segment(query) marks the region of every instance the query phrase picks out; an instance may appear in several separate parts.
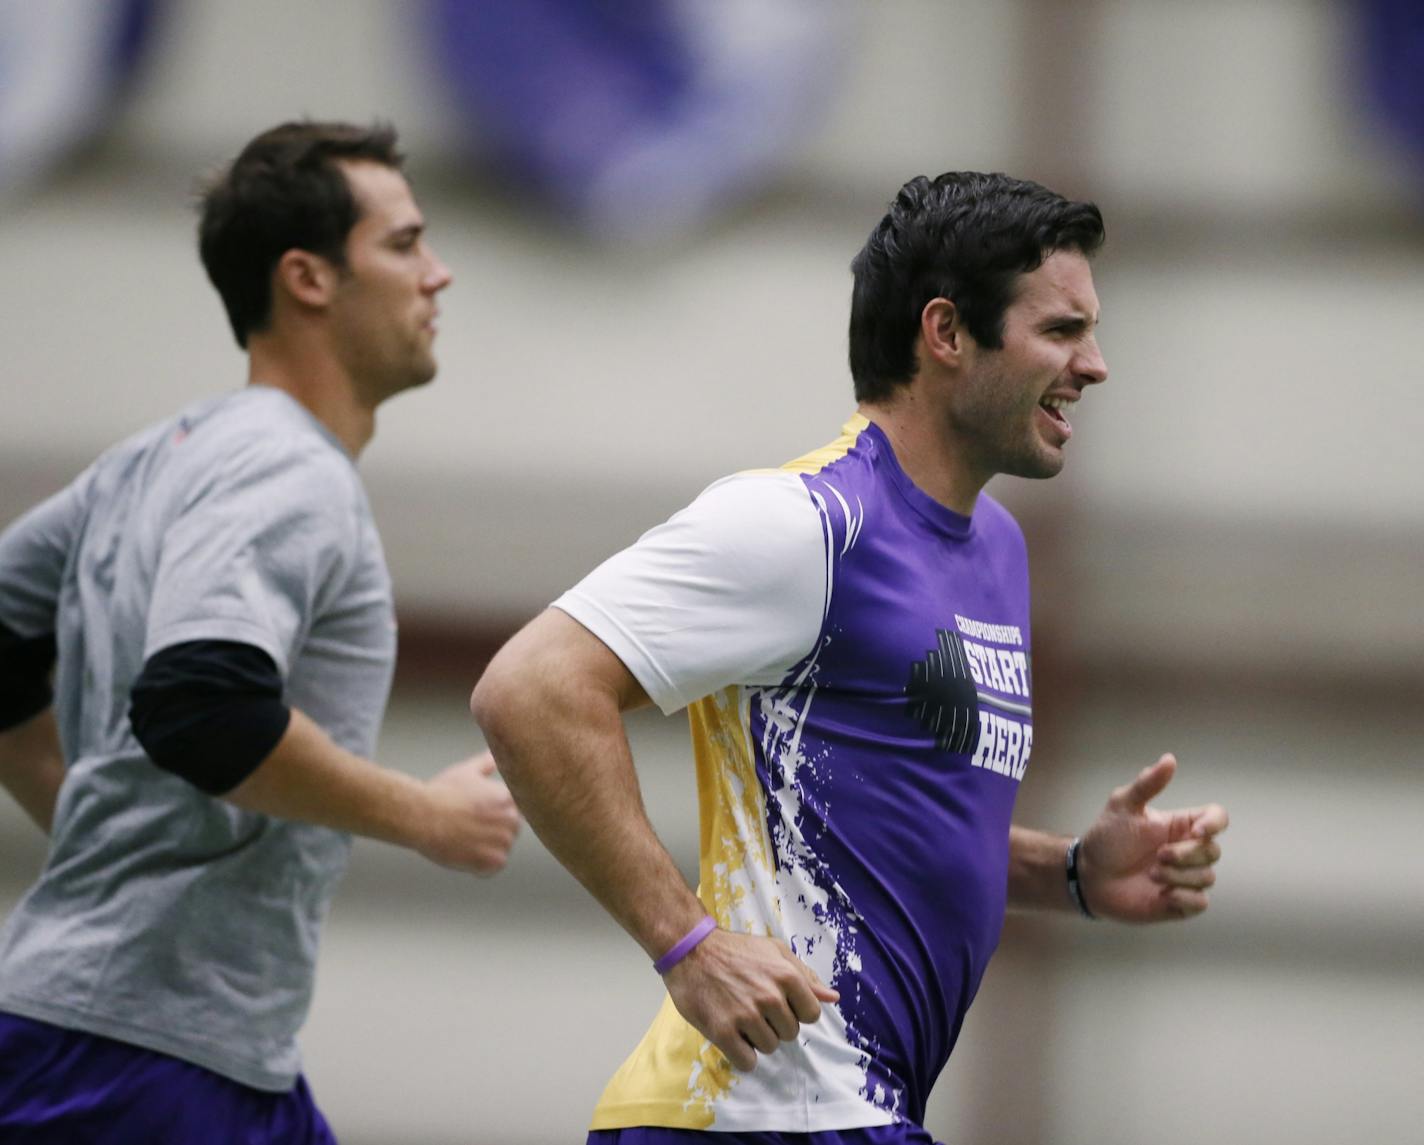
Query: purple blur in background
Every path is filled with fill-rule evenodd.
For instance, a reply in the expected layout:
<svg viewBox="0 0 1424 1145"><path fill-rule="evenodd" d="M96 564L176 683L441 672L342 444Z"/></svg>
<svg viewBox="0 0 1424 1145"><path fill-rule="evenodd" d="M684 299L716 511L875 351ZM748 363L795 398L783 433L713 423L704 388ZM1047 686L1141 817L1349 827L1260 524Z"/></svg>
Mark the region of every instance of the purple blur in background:
<svg viewBox="0 0 1424 1145"><path fill-rule="evenodd" d="M1360 15L1367 91L1394 135L1410 147L1419 166L1420 175L1424 175L1424 4L1417 0L1361 0Z"/></svg>
<svg viewBox="0 0 1424 1145"><path fill-rule="evenodd" d="M833 0L725 0L714 5L680 0L433 0L430 15L433 46L473 143L495 159L519 193L531 191L579 228L606 239L648 239L687 229L776 177L811 134L835 91L852 12Z"/></svg>

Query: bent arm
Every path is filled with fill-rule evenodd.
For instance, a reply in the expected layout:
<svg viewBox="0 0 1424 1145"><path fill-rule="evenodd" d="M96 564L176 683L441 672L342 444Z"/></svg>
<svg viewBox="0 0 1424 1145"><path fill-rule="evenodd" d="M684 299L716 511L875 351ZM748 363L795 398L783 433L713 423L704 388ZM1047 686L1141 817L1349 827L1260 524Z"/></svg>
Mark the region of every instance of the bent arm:
<svg viewBox="0 0 1424 1145"><path fill-rule="evenodd" d="M53 710L50 677L55 658L55 642L52 635L24 639L0 620L0 782L37 826L47 834L51 831L59 789L64 776L64 760Z"/></svg>
<svg viewBox="0 0 1424 1145"><path fill-rule="evenodd" d="M503 868L519 826L519 818L507 788L492 776L493 763L486 754L451 765L430 780L421 780L362 758L340 747L310 718L293 708L289 725L276 747L249 776L222 797L240 807L282 818L320 825L405 847L440 865L477 874L492 874Z"/></svg>
<svg viewBox="0 0 1424 1145"><path fill-rule="evenodd" d="M382 767L338 746L317 724L298 710L292 709L289 723L276 746L255 770L222 797L244 809L315 824L419 850L440 809L433 805L423 783L409 775Z"/></svg>
<svg viewBox="0 0 1424 1145"><path fill-rule="evenodd" d="M551 608L526 627L496 656L472 695L471 706L525 815L544 843L655 961L672 948L707 913L651 827L642 802L621 713L647 701L643 688L613 652L580 623ZM818 1019L821 1003L839 999L779 940L716 929L663 975L671 1001L682 1016L717 1047L737 1069L754 1069L758 1053L772 1053L782 1041L794 1039L800 1024Z"/></svg>
<svg viewBox="0 0 1424 1145"><path fill-rule="evenodd" d="M56 802L64 776L64 762L52 708L47 707L26 720L0 732L0 782L31 819L47 834L51 829Z"/></svg>
<svg viewBox="0 0 1424 1145"><path fill-rule="evenodd" d="M549 608L512 639L494 658L473 692L470 708L485 733L501 772L530 825L555 857L583 884L653 960L669 950L706 912L654 831L643 804L621 713L647 703L646 694L622 662L594 635L562 611Z"/></svg>
<svg viewBox="0 0 1424 1145"><path fill-rule="evenodd" d="M52 706L51 674L56 660L56 612L63 572L83 519L88 478L83 476L0 532L0 661L0 782L33 821L49 834L64 773L64 761Z"/></svg>
<svg viewBox="0 0 1424 1145"><path fill-rule="evenodd" d="M154 763L210 795L222 797L245 809L365 836L411 849L440 864L477 873L491 873L502 866L519 824L509 791L491 776L493 762L487 756L455 764L427 782L381 766L339 746L313 719L283 704L281 680L275 664L262 650L235 642L197 641L168 647L150 657L132 691L131 722L137 739Z"/></svg>

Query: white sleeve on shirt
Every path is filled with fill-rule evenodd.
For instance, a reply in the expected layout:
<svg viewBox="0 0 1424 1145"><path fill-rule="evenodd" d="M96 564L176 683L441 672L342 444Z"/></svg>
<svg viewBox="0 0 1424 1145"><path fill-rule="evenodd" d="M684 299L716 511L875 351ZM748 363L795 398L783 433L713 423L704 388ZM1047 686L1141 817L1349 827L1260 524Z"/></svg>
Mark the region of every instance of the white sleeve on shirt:
<svg viewBox="0 0 1424 1145"><path fill-rule="evenodd" d="M710 485L693 503L602 564L552 604L587 628L615 653L665 715L730 684L776 684L813 649L820 635L827 598L827 548L821 516L799 476L778 469L737 474Z"/></svg>

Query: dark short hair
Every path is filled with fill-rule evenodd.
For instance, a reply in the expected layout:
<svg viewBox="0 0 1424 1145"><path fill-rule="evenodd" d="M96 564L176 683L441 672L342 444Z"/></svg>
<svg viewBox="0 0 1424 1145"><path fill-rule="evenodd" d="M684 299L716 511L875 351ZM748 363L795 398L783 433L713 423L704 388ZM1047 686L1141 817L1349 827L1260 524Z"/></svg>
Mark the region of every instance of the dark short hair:
<svg viewBox="0 0 1424 1145"><path fill-rule="evenodd" d="M199 250L208 277L220 295L239 346L246 347L249 334L265 329L272 319L272 274L283 253L292 249L306 250L344 267L346 238L361 214L339 162L367 159L399 170L403 163L393 126L377 123L367 128L339 122L288 122L263 132L246 145L236 159L205 187L200 196Z"/></svg>
<svg viewBox="0 0 1424 1145"><path fill-rule="evenodd" d="M881 401L916 374L915 346L924 307L937 296L952 300L974 340L989 349L1002 347L1004 314L1013 297L1016 277L1034 270L1053 252L1070 248L1090 257L1102 244L1105 232L1099 209L1092 203L1071 201L1035 183L997 174L949 172L930 179L921 175L906 183L851 265L854 277L849 334L850 365L857 401Z"/></svg>

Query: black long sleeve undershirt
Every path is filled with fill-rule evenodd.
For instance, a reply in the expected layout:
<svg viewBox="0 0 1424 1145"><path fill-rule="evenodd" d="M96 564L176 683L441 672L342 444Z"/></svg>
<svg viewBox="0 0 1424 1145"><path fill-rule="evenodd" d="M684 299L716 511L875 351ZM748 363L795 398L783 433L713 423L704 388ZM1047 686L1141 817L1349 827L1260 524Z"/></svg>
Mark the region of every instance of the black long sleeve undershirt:
<svg viewBox="0 0 1424 1145"><path fill-rule="evenodd" d="M282 682L274 661L260 648L239 642L204 640L176 644L149 657L131 691L130 719L136 738L155 764L213 795L225 794L248 777L274 749L290 724L291 710L282 702Z"/></svg>
<svg viewBox="0 0 1424 1145"><path fill-rule="evenodd" d="M53 632L25 639L0 621L0 732L21 725L50 706L53 698L49 675L56 661L56 640Z"/></svg>

